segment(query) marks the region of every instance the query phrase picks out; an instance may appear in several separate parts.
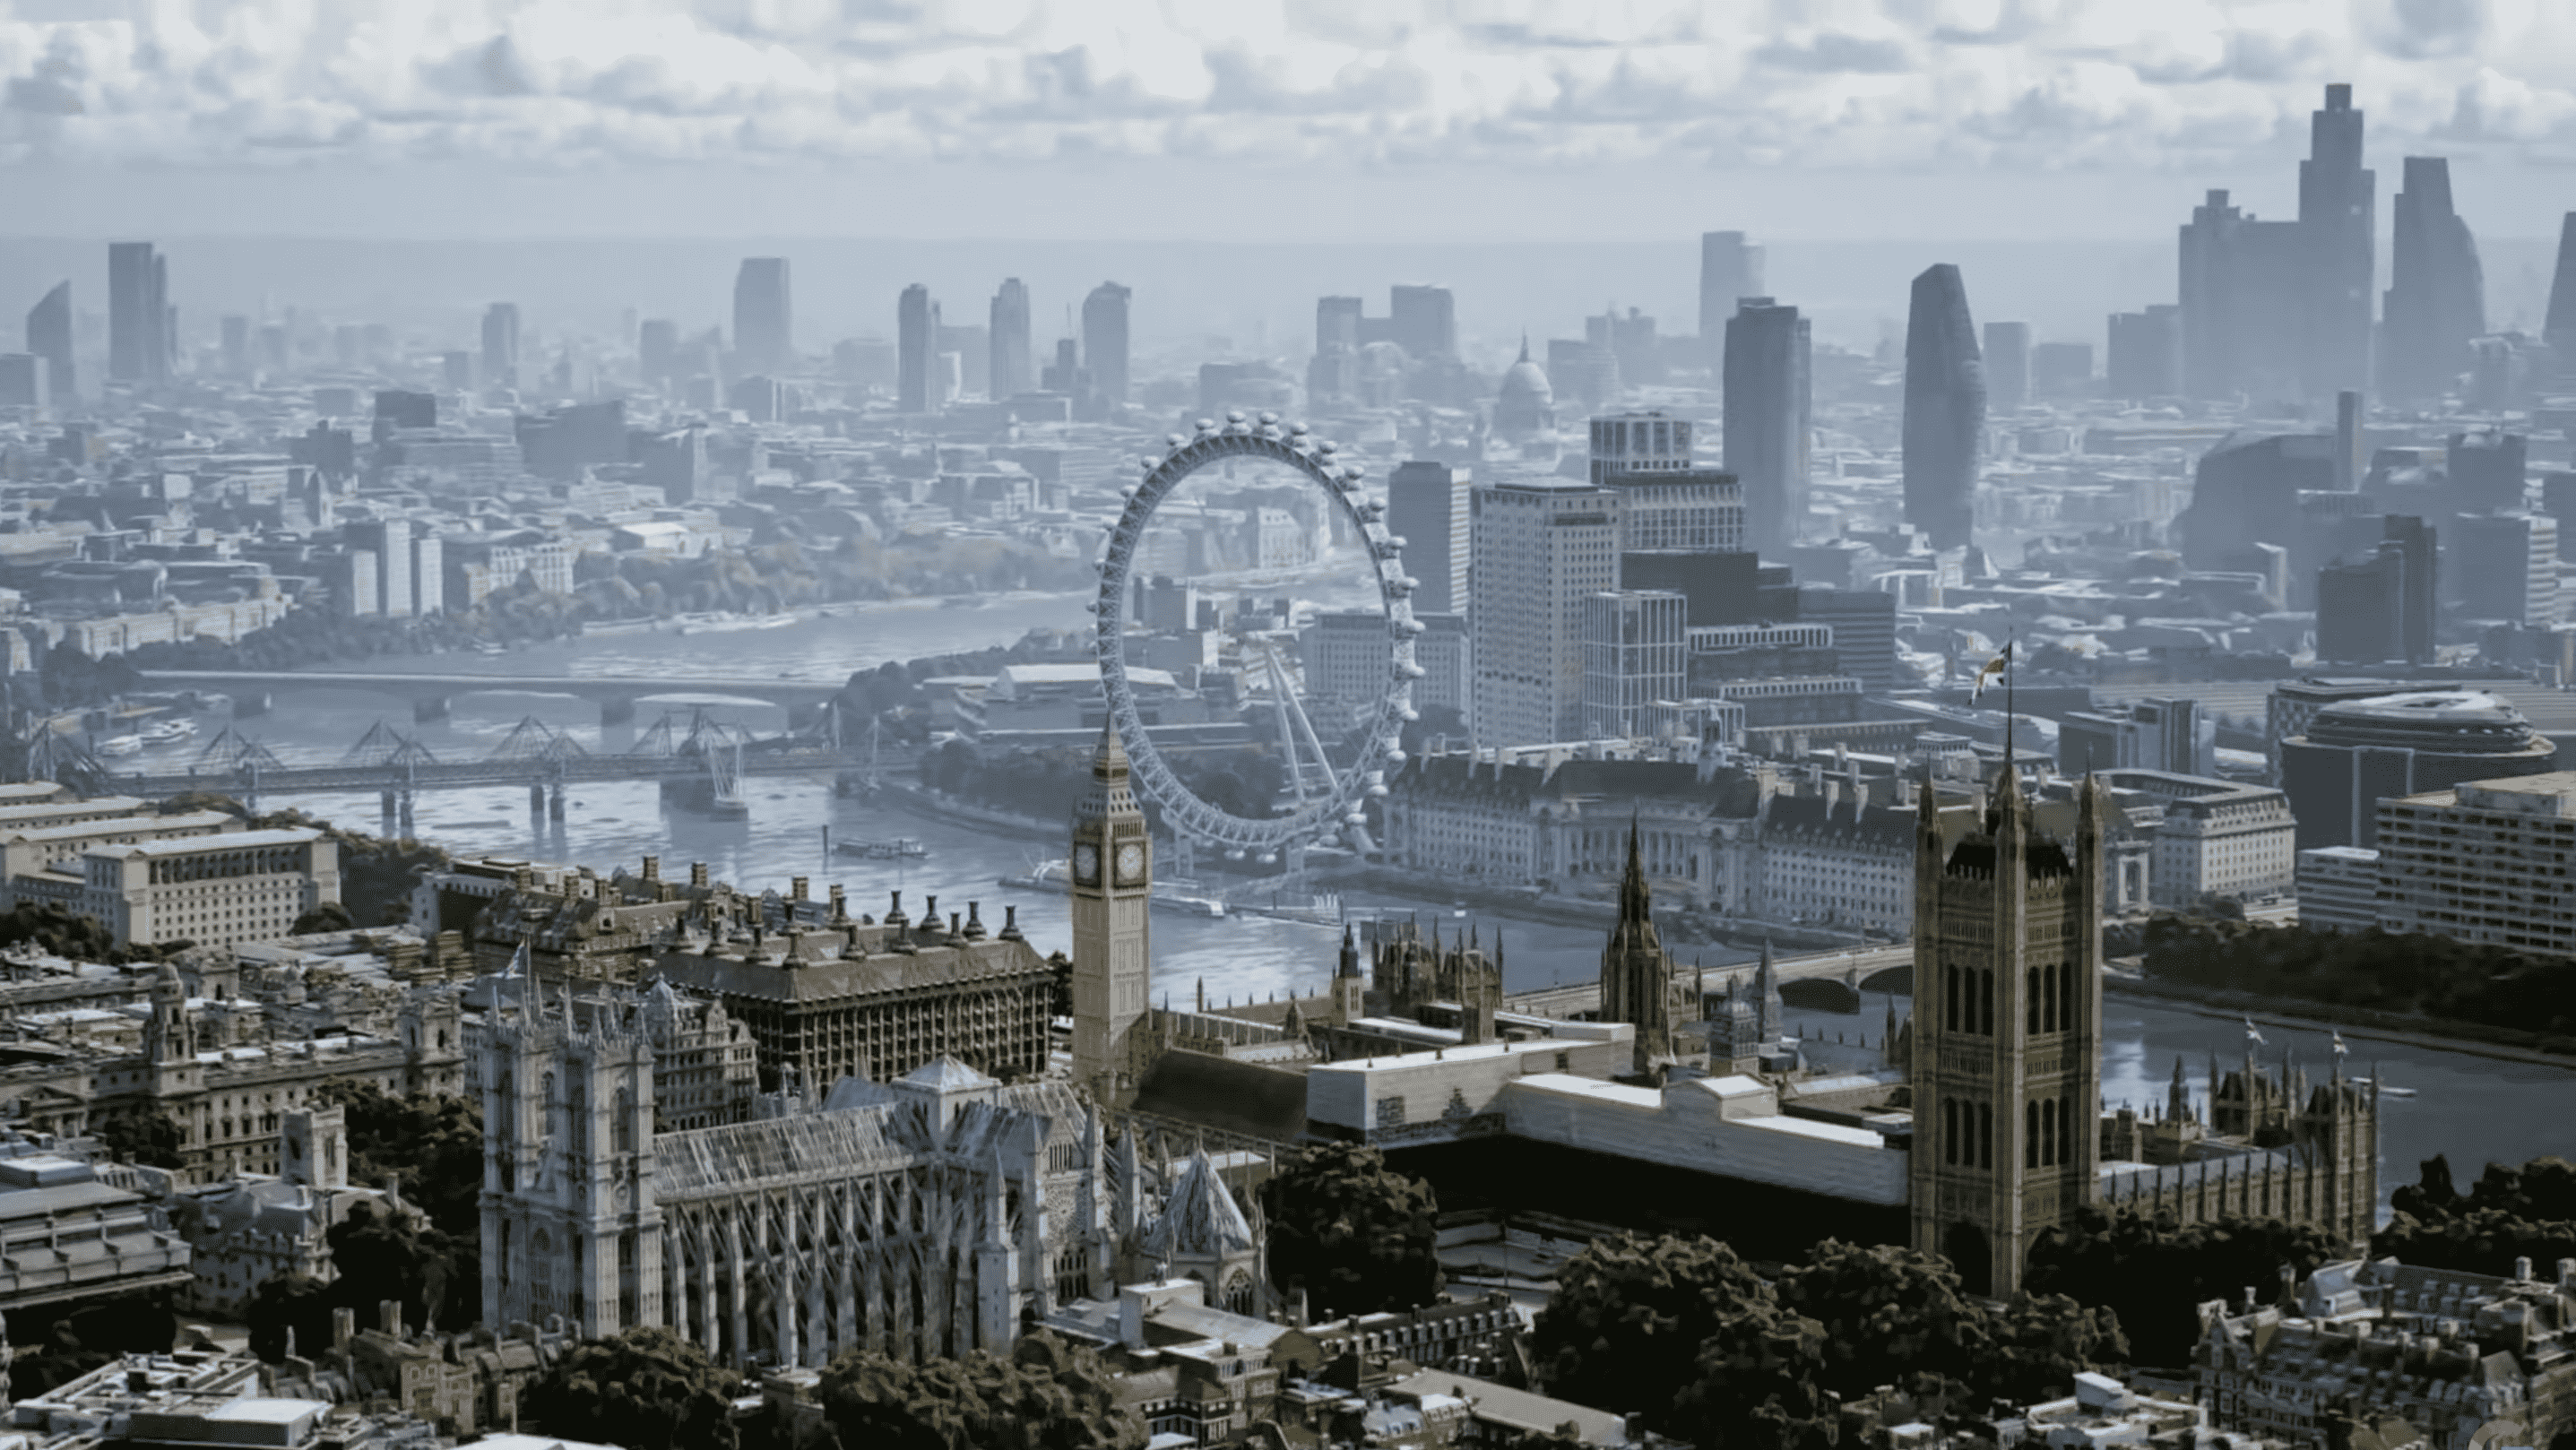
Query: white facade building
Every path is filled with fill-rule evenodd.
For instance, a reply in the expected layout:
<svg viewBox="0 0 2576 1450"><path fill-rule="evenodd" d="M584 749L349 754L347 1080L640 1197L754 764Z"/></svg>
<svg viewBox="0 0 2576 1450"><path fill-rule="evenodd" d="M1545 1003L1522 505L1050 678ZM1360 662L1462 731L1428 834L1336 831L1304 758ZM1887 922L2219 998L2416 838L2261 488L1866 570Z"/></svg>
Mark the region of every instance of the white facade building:
<svg viewBox="0 0 2576 1450"><path fill-rule="evenodd" d="M1646 733L1649 712L1658 702L1682 700L1686 693L1686 659L1687 599L1679 592L1656 590L1617 590L1595 594L1584 602L1583 736L1594 739L1627 739Z"/></svg>
<svg viewBox="0 0 2576 1450"><path fill-rule="evenodd" d="M2113 770L2102 776L2113 791L2147 797L2162 807L2163 816L2153 835L2149 892L2153 905L2182 908L2212 897L2269 902L2292 894L2297 878L2296 825L2285 794L2278 789L2153 770Z"/></svg>
<svg viewBox="0 0 2576 1450"><path fill-rule="evenodd" d="M2300 925L2313 929L2357 932L2376 925L2380 853L2372 849L2339 846L2312 848L2298 853L2297 890Z"/></svg>
<svg viewBox="0 0 2576 1450"><path fill-rule="evenodd" d="M2454 789L2381 800L2378 807L2378 924L2387 931L2438 935L2469 942L2576 955L2576 879L2566 875L2569 856L2576 853L2576 772L2561 771L2460 784Z"/></svg>
<svg viewBox="0 0 2576 1450"><path fill-rule="evenodd" d="M1589 596L1619 587L1619 494L1614 490L1542 478L1480 486L1472 493L1470 647L1475 686L1470 722L1479 739L1507 744L1534 743L1574 738L1582 732L1583 612Z"/></svg>
<svg viewBox="0 0 2576 1450"><path fill-rule="evenodd" d="M83 889L77 909L106 925L118 945L185 940L208 948L284 937L303 913L341 898L337 843L311 828L230 832L212 836L92 847L83 857Z"/></svg>

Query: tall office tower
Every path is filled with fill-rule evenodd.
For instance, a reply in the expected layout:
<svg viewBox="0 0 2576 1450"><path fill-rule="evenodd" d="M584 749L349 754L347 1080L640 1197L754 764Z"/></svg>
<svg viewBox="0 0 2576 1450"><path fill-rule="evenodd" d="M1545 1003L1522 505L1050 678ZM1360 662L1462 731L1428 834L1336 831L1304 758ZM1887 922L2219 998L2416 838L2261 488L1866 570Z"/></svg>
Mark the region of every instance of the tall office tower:
<svg viewBox="0 0 2576 1450"><path fill-rule="evenodd" d="M1658 590L1612 590L1592 594L1583 603L1582 647L1585 661L1582 688L1582 736L1587 739L1628 739L1648 732L1644 720L1655 704L1682 700L1686 694L1687 600L1679 592Z"/></svg>
<svg viewBox="0 0 2576 1450"><path fill-rule="evenodd" d="M1388 337L1415 360L1439 356L1455 356L1457 348L1454 302L1451 292L1444 287L1414 284L1392 286Z"/></svg>
<svg viewBox="0 0 2576 1450"><path fill-rule="evenodd" d="M2453 510L2461 513L2492 511L2518 512L2528 504L2528 437L2496 430L2450 433L2445 451Z"/></svg>
<svg viewBox="0 0 2576 1450"><path fill-rule="evenodd" d="M1307 387L1310 404L1353 397L1357 391L1359 354L1364 306L1361 298L1328 295L1317 300L1314 352L1308 368Z"/></svg>
<svg viewBox="0 0 2576 1450"><path fill-rule="evenodd" d="M2564 215L2543 331L2543 339L2555 352L2560 373L2576 372L2576 211Z"/></svg>
<svg viewBox="0 0 2576 1450"><path fill-rule="evenodd" d="M2109 320L2105 388L2110 398L2134 401L2181 396L2183 357L2181 309L2175 304L2155 304L2135 313L2113 313Z"/></svg>
<svg viewBox="0 0 2576 1450"><path fill-rule="evenodd" d="M2439 597L2439 532L2421 516L2387 515L2383 517L2383 551L2394 550L2402 562L2398 641L2402 652L2396 656L2412 663L2430 664L2436 660L2434 631Z"/></svg>
<svg viewBox="0 0 2576 1450"><path fill-rule="evenodd" d="M1401 464L1389 475L1387 529L1405 540L1403 556L1407 573L1417 580L1411 599L1416 615L1459 613L1469 609L1471 470L1432 461L1415 460Z"/></svg>
<svg viewBox="0 0 2576 1450"><path fill-rule="evenodd" d="M1954 264L1936 264L1914 279L1906 351L1905 396L1902 435L1904 517L1925 533L1936 550L1962 547L1971 541L1979 443L1985 417L1986 399L1982 365L1961 275Z"/></svg>
<svg viewBox="0 0 2576 1450"><path fill-rule="evenodd" d="M938 411L939 394L937 346L941 311L924 284L915 283L902 290L898 307L897 372L897 409L902 414L926 414Z"/></svg>
<svg viewBox="0 0 2576 1450"><path fill-rule="evenodd" d="M248 376L252 370L250 354L251 326L249 318L239 315L226 315L219 321L222 367L227 376L238 378Z"/></svg>
<svg viewBox="0 0 2576 1450"><path fill-rule="evenodd" d="M481 351L482 381L487 388L513 388L519 387L520 334L520 313L515 303L497 302L489 305L482 322Z"/></svg>
<svg viewBox="0 0 2576 1450"><path fill-rule="evenodd" d="M1693 459L1692 422L1656 413L1629 413L1590 420L1590 477L1593 484L1617 490L1620 503L1620 548L1623 553L1644 551L1731 555L1744 549L1745 515L1742 490L1736 477L1722 469L1698 466Z"/></svg>
<svg viewBox="0 0 2576 1450"><path fill-rule="evenodd" d="M2483 273L2472 234L2454 209L2446 158L2406 157L2403 164L2403 186L2395 199L2391 283L2385 295L2378 374L2381 394L2391 400L2440 399L2470 365L2470 341L2484 334Z"/></svg>
<svg viewBox="0 0 2576 1450"><path fill-rule="evenodd" d="M1082 308L1083 358L1096 394L1114 407L1128 402L1130 383L1130 287L1106 281L1087 295Z"/></svg>
<svg viewBox="0 0 2576 1450"><path fill-rule="evenodd" d="M2029 324L2020 322L1989 322L1983 327L1983 356L1991 412L2012 414L2026 406L2031 396L2030 377L2031 341Z"/></svg>
<svg viewBox="0 0 2576 1450"><path fill-rule="evenodd" d="M2454 516L2449 541L2455 566L2449 573L2453 600L2469 619L2505 621L2535 629L2551 629L2558 621L2557 522L2544 514L2498 513Z"/></svg>
<svg viewBox="0 0 2576 1450"><path fill-rule="evenodd" d="M1969 1293L2010 1298L2019 1288L2028 1253L2038 1234L2072 1219L2097 1197L2101 1130L2101 1011L2103 842L2110 805L2096 782L2081 786L2072 842L2043 835L2014 768L1998 773L1982 826L1954 843L1945 839L1935 793L1926 780L1918 792L1914 922L1915 960L1927 964L1911 1028L1916 1135L1909 1164L1912 1248L1949 1258Z"/></svg>
<svg viewBox="0 0 2576 1450"><path fill-rule="evenodd" d="M2289 399L2299 394L2308 298L2305 249L2307 234L2298 222L2262 222L2231 204L2226 190L2211 190L2178 235L2178 294L2184 338L2184 389L2194 398L2224 398L2246 393L2260 400Z"/></svg>
<svg viewBox="0 0 2576 1450"><path fill-rule="evenodd" d="M992 299L989 311L989 397L999 402L1032 390L1035 384L1031 343L1030 307L1027 289L1018 278L1007 278Z"/></svg>
<svg viewBox="0 0 2576 1450"><path fill-rule="evenodd" d="M1745 502L1746 548L1776 555L1798 540L1806 513L1811 441L1811 323L1794 308L1761 296L1745 296L1723 327L1723 467L1738 478Z"/></svg>
<svg viewBox="0 0 2576 1450"><path fill-rule="evenodd" d="M651 319L640 323L637 336L640 375L647 385L661 386L677 380L679 368L680 340L676 322L664 319Z"/></svg>
<svg viewBox="0 0 2576 1450"><path fill-rule="evenodd" d="M1713 370L1724 367L1726 330L1745 299L1763 294L1764 253L1762 247L1749 245L1742 231L1703 232L1699 300L1699 334L1701 347Z"/></svg>
<svg viewBox="0 0 2576 1450"><path fill-rule="evenodd" d="M145 384L167 381L175 355L170 330L171 310L168 302L166 261L149 242L112 243L109 248L110 336L109 376L111 380Z"/></svg>
<svg viewBox="0 0 2576 1450"><path fill-rule="evenodd" d="M1593 594L1619 588L1619 495L1617 491L1553 478L1529 478L1476 486L1471 494L1470 656L1474 682L1471 716L1478 738L1498 744L1538 744L1574 738L1581 731L1583 602Z"/></svg>
<svg viewBox="0 0 2576 1450"><path fill-rule="evenodd" d="M2299 225L2306 234L2302 275L2308 298L2302 374L2307 398L2325 399L2344 389L2368 391L2370 380L2375 252L2374 173L2362 166L2365 113L2352 107L2349 84L2328 84L2323 108L2313 113L2311 156L2300 163Z"/></svg>
<svg viewBox="0 0 2576 1450"><path fill-rule="evenodd" d="M71 288L67 279L49 290L27 314L25 326L27 351L45 361L47 372L47 391L54 406L67 405L76 395L72 342Z"/></svg>
<svg viewBox="0 0 2576 1450"><path fill-rule="evenodd" d="M740 263L733 294L733 329L738 373L778 375L794 365L789 265L787 258L747 258Z"/></svg>
<svg viewBox="0 0 2576 1450"><path fill-rule="evenodd" d="M2319 568L2314 652L2322 663L2365 665L2398 660L2404 657L2402 606L2405 579L2403 553L2385 542L2368 559L2333 560Z"/></svg>

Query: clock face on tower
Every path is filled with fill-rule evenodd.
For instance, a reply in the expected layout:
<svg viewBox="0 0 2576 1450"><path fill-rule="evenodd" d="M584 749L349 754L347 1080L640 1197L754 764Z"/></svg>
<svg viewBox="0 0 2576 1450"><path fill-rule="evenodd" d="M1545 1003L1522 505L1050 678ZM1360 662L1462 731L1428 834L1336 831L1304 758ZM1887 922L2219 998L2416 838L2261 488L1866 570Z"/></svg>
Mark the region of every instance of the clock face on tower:
<svg viewBox="0 0 2576 1450"><path fill-rule="evenodd" d="M1100 864L1098 848L1089 842L1075 846L1072 863L1076 879L1085 884L1096 884L1099 878Z"/></svg>
<svg viewBox="0 0 2576 1450"><path fill-rule="evenodd" d="M1135 882L1143 877L1145 866L1145 852L1141 844L1129 843L1118 848L1116 859L1117 875L1122 882Z"/></svg>

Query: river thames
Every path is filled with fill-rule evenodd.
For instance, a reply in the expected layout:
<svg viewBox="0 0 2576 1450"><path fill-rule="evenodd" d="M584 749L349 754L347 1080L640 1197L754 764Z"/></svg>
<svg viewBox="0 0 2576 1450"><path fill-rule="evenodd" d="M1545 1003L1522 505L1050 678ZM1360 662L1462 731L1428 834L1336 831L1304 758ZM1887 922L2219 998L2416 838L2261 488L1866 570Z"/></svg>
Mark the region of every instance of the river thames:
<svg viewBox="0 0 2576 1450"><path fill-rule="evenodd" d="M1062 849L834 796L828 780L757 776L746 783L751 820L724 823L666 806L653 782L577 785L562 823L532 818L524 788L424 792L417 801L417 834L461 855L497 854L585 864L605 872L657 854L675 874L685 862L705 862L716 877L755 891L801 875L846 885L855 908L880 913L894 890L917 915L924 895L936 895L944 912L978 901L988 923L1009 903L1042 951L1068 944L1062 900L996 883ZM497 656L458 654L365 661L342 669L455 674L840 679L884 661L1010 645L1031 629L1087 626L1080 595L1008 595L964 607L927 602L858 607L782 627L729 633L632 635L534 646ZM2382 1101L2382 1192L2414 1179L2419 1159L2447 1152L2463 1185L2485 1163L2576 1151L2576 1070L2351 1036L2349 1067L2415 1093ZM483 694L456 697L449 719L415 727L400 700L322 683L273 691L273 709L238 724L289 763L332 762L378 719L416 736L443 758L480 755L531 714L599 752L625 750L660 708L648 700L633 725L601 729L594 706L561 695ZM1333 967L1334 928L1257 916L1202 921L1161 913L1152 918L1156 994L1181 1002L1203 985L1213 1002L1318 988ZM2195 1096L2205 1096L2207 1062L2240 1063L2248 1042L2238 1019L2116 997L2106 1002L2105 1102L2161 1105L2178 1055ZM1479 931L1505 940L1509 990L1593 975L1602 941L1597 929L1476 919ZM379 828L379 801L373 793L264 797L263 805L292 805L361 831ZM930 850L922 861L873 862L823 857L824 829L837 841L911 836ZM2259 1050L2269 1062L2289 1051L2318 1077L2332 1061L2325 1035L2271 1025ZM1873 997L1858 1018L1793 1012L1792 1022L1811 1032L1881 1035L1886 1003ZM1346 904L1409 909L1465 926L1446 901L1353 896ZM711 701L716 712L766 732L783 723L774 706ZM1711 966L1742 954L1708 949ZM189 746L154 754L184 759Z"/></svg>

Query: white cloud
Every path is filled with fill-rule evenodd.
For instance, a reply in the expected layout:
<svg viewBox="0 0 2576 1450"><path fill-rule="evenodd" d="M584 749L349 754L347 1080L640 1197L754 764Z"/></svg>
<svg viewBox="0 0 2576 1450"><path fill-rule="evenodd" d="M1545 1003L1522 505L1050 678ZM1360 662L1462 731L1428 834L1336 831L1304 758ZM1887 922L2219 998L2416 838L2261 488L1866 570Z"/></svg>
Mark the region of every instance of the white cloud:
<svg viewBox="0 0 2576 1450"><path fill-rule="evenodd" d="M478 157L582 166L619 161L776 162L1123 155L1364 166L1447 162L1575 165L1644 160L1789 166L2207 167L2295 147L2323 82L2353 80L2379 139L2551 158L2576 147L2576 7L2563 0L1478 0L404 0L0 0L0 158L193 164L330 155L364 162Z"/></svg>

